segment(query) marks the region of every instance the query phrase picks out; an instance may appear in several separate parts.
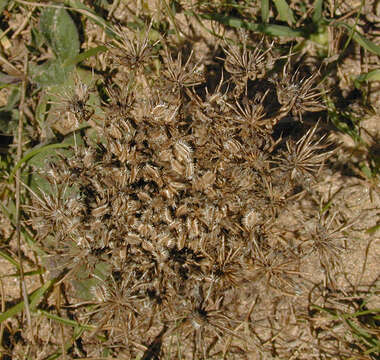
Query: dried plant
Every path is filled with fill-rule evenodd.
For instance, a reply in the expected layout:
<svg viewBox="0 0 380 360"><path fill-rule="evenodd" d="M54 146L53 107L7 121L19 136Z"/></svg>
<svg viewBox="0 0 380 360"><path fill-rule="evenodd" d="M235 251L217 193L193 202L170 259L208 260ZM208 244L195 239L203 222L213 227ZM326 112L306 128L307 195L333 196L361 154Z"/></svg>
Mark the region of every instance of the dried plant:
<svg viewBox="0 0 380 360"><path fill-rule="evenodd" d="M247 267L249 273L248 277L254 281L262 281L265 286L268 290L272 289L281 294L289 296L294 296L295 292L296 284L295 278L300 276L302 274L296 269L299 262L299 259L290 258L286 256L283 253L271 250L264 252L259 251L251 258L252 264Z"/></svg>
<svg viewBox="0 0 380 360"><path fill-rule="evenodd" d="M265 76L267 70L274 62L271 55L273 42L265 51L262 47L264 41L264 37L261 41L254 49L253 51L248 50L247 38L248 34L246 33L241 33L241 45L235 45L228 43L226 45L223 49L226 55L226 58L224 63L224 67L227 72L232 75L234 79L238 84L238 86L243 85L247 93L247 85L248 79L252 81Z"/></svg>
<svg viewBox="0 0 380 360"><path fill-rule="evenodd" d="M34 204L31 206L25 206L25 209L34 214L33 219L30 223L38 230L38 239L42 240L49 234L54 234L57 240L76 230L80 224L80 220L84 210L82 204L72 197L68 197L66 194L67 186L64 187L54 184L54 194L49 194L41 190L40 191L43 196L39 196L30 190L34 197Z"/></svg>
<svg viewBox="0 0 380 360"><path fill-rule="evenodd" d="M225 355L230 351L258 351L247 336L258 338L251 320L257 316L251 309L259 290L270 302L283 295L292 300L299 285L306 287L300 268L306 254L319 259L322 267L331 270L331 258L339 252L339 247L330 246L330 238L341 234L342 228L322 219L309 232L306 238L303 224L296 225L290 231L296 240L289 242L277 235L283 226L283 216L290 208L292 196L299 186L319 174L329 154L322 138L317 139L317 124L296 142L285 138L286 149L278 150L283 139L275 134L277 122L285 112L294 111L304 117L315 108L310 104L319 100L312 88L313 79L301 80L298 90L285 99L280 84L276 84L282 109L268 111L269 91L250 96L249 81L266 77L267 61L273 61L272 46L262 50L263 39L252 52L245 42L242 48L226 47L225 71L213 90L206 89L207 80L199 62L194 64L192 52L185 62L180 51L174 60L167 47L162 54L161 79L153 72L144 72L147 86L141 87L128 75L113 80L113 73L104 86L105 94L101 103L103 118L95 116L87 105L89 88L79 88L76 115L86 119L98 135L88 133L70 154L49 162L44 172L51 186L51 193L35 194L27 211L40 245L48 255L45 262L52 276L59 276L61 284L72 295L74 315L96 328L91 341L102 335L108 340L95 346L121 349L130 357L169 356L169 340L177 332L185 348L182 358L197 359ZM117 61L137 73L152 65L152 46L148 36L149 28L143 39L119 31L111 52ZM290 80L299 81L297 72ZM274 90L276 82L268 77ZM293 246L301 238L302 246Z"/></svg>
<svg viewBox="0 0 380 360"><path fill-rule="evenodd" d="M165 52L166 69L163 71L163 75L169 84L168 88L174 93L181 92L186 88L193 87L202 84L204 81L204 76L199 62L192 66L190 65L193 55L192 51L183 65L182 57L182 53L179 52L175 61L167 48L166 47Z"/></svg>
<svg viewBox="0 0 380 360"><path fill-rule="evenodd" d="M160 40L152 43L151 42L149 37L153 22L151 22L143 35L131 31L127 31L120 28L114 31L116 36L112 43L110 43L111 53L117 60L118 65L122 65L133 71L140 72L149 62L153 54L153 48L158 44Z"/></svg>
<svg viewBox="0 0 380 360"><path fill-rule="evenodd" d="M175 330L181 332L181 337L182 341L187 343L189 340L192 347L192 358L197 359L205 359L211 356L211 352L216 353L227 346L222 341L228 335L243 341L248 341L231 329L237 322L234 321L221 309L223 300L221 296L214 303L205 300L201 286L197 285L193 290L193 294L191 300L187 305L184 316L183 314L174 319L178 324L168 331L172 332Z"/></svg>
<svg viewBox="0 0 380 360"><path fill-rule="evenodd" d="M242 125L241 127L243 131L247 132L247 135L254 134L270 133L273 126L272 120L267 118L266 115L263 104L268 93L268 90L264 95L249 101L246 96L243 100L243 104L240 104L237 100L235 105L232 108L236 116L232 119L237 123Z"/></svg>
<svg viewBox="0 0 380 360"><path fill-rule="evenodd" d="M234 249L236 250L230 249L227 252L225 239L226 238L222 237L222 242L221 246L218 250L216 258L214 258L208 255L209 259L209 267L208 272L211 274L206 278L211 281L211 285L210 290L215 286L222 291L232 286L237 286L240 279L240 274L242 270L241 265L238 258L241 248Z"/></svg>
<svg viewBox="0 0 380 360"><path fill-rule="evenodd" d="M318 140L314 142L312 140L318 126L315 126L308 130L307 133L296 142L290 139L286 142L287 151L282 153L282 156L275 161L279 164L280 169L289 175L292 181L300 181L314 179L322 167L326 159L333 153L320 151L326 148L329 144L323 144L324 137L322 137Z"/></svg>
<svg viewBox="0 0 380 360"><path fill-rule="evenodd" d="M74 86L69 86L59 94L51 94L52 100L50 102L55 108L54 112L59 119L55 121L64 122L64 128L73 130L78 128L79 124L89 119L94 113L94 111L88 103L90 98L90 95L93 90L91 86L85 83L80 79L78 73L74 77Z"/></svg>
<svg viewBox="0 0 380 360"><path fill-rule="evenodd" d="M310 221L306 223L307 237L302 245L302 246L308 255L313 254L313 253L318 255L319 261L325 273L328 284L334 286L334 271L341 271L341 263L340 259L345 247L346 236L343 232L352 226L352 223L348 224L346 223L340 224L337 220L337 213L330 215L326 212L326 213L318 215L317 221Z"/></svg>
<svg viewBox="0 0 380 360"><path fill-rule="evenodd" d="M116 275L111 275L108 279L102 280L92 287L91 290L95 299L94 303L90 302L91 306L89 311L84 314L85 318L94 318L97 325L97 332L101 331L108 328L112 337L114 333L123 333L127 336L132 336L136 322L136 319L139 314L136 304L139 300L139 289L142 285L135 281L133 270L128 274L124 272L121 276L126 278L115 279Z"/></svg>
<svg viewBox="0 0 380 360"><path fill-rule="evenodd" d="M320 103L321 91L315 86L315 82L318 76L318 72L315 73L307 78L301 78L299 69L292 73L290 69L290 64L289 62L284 66L282 79L276 83L278 101L282 106L281 117L286 116L290 111L293 116L297 116L302 122L302 114L306 112L315 112L323 110L325 107Z"/></svg>

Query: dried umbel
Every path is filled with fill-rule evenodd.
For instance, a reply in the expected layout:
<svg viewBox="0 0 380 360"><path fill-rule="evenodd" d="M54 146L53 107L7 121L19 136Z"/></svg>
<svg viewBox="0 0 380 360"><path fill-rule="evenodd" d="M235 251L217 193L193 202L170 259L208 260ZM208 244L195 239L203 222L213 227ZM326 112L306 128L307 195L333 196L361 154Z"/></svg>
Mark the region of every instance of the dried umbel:
<svg viewBox="0 0 380 360"><path fill-rule="evenodd" d="M267 91L262 97L256 97L255 99L249 100L245 97L241 104L237 101L235 105L232 108L236 115L234 116L233 120L237 123L242 125L242 130L247 131L251 133L256 134L270 133L274 124L272 120L266 116L263 103L268 93Z"/></svg>
<svg viewBox="0 0 380 360"><path fill-rule="evenodd" d="M224 50L227 56L224 65L227 72L238 78L243 78L245 81L250 80L254 80L265 75L266 68L271 50L271 46L264 50L262 48L264 39L257 45L253 51L247 50L247 34L243 32L241 42L242 46L228 44Z"/></svg>
<svg viewBox="0 0 380 360"><path fill-rule="evenodd" d="M30 219L42 247L46 248L51 264L69 290L73 282L80 289L72 297L78 297L77 315L97 328L97 335L109 336L107 346L128 348L135 358L138 351L149 353L148 347L139 344L148 337L146 344L160 341L164 355L168 353L170 338L176 333L180 334L187 349L183 354L184 358L200 359L230 352L260 352L251 340L255 335L252 305L262 294L270 300L278 296L293 298L303 277L300 271L304 253L324 259L325 240L317 218L313 220L315 228L299 248L283 239L281 217L289 208L293 194L306 184L302 179L318 174L329 154L320 140L315 140L317 127L310 128L298 141L273 137L282 109L270 114L265 104L269 93L248 97L249 92L236 94L228 89L238 86L239 76L253 79L266 75L262 67L271 50L250 51L247 45L241 50L228 49L224 67L230 79L227 87L222 76L215 90L198 91L203 84L205 74L198 72L199 63L193 63L193 53L184 61L181 52L174 58L166 49L160 79L152 72L147 80L153 89L134 87L127 75L124 82L106 86L109 99L102 103L104 119L89 121L97 131L97 137L85 137L83 145L75 147L71 154L52 163L44 173L53 186L51 194L40 192L29 208ZM151 60L146 39L138 46L125 40L117 44L127 52L128 66L139 66ZM291 230L296 238L303 230L302 224ZM233 65L234 60L243 62L242 67L250 66L248 71ZM92 289L85 297L80 290L87 287ZM310 105L305 105L302 111L306 117ZM309 92L308 83L304 83L305 91ZM291 100L292 107L299 102ZM324 267L327 260L320 260Z"/></svg>
<svg viewBox="0 0 380 360"><path fill-rule="evenodd" d="M169 84L168 88L174 93L181 92L185 89L199 85L204 82L204 78L201 64L197 63L193 65L191 65L193 55L192 51L184 64L182 58L182 54L183 53L179 52L175 61L167 48L165 52L166 69L162 72L165 78Z"/></svg>
<svg viewBox="0 0 380 360"><path fill-rule="evenodd" d="M287 151L282 153L282 156L276 160L281 170L289 174L292 181L301 181L314 179L317 174L322 168L325 161L332 153L331 151L322 151L328 147L328 144L323 144L323 137L316 141L312 142L313 135L315 134L317 127L316 125L315 127L309 130L304 136L299 139L296 143L291 139L286 142Z"/></svg>
<svg viewBox="0 0 380 360"><path fill-rule="evenodd" d="M313 112L322 111L325 107L320 103L321 91L316 87L315 83L319 73L317 72L310 76L301 78L299 68L293 72L290 69L290 63L288 62L284 67L281 80L277 82L277 94L279 103L282 105L282 116L284 116L290 112L293 116L297 116L302 122L302 115L306 112Z"/></svg>
<svg viewBox="0 0 380 360"><path fill-rule="evenodd" d="M89 119L94 113L94 111L89 104L90 95L93 90L91 86L83 82L76 73L74 77L74 84L71 86L67 86L67 88L59 94L51 94L52 99L50 102L55 108L54 112L56 116L55 122L58 123L59 128L64 129L64 132L72 131L78 128L79 124Z"/></svg>
<svg viewBox="0 0 380 360"><path fill-rule="evenodd" d="M308 236L302 245L308 255L313 254L317 254L321 267L326 274L329 285L335 287L334 272L337 271L341 271L341 257L346 245L346 236L344 231L350 228L353 224L340 221L338 219L337 213L330 215L328 212L318 215L318 222L310 221L306 223L306 228Z"/></svg>
<svg viewBox="0 0 380 360"><path fill-rule="evenodd" d="M153 54L153 47L158 44L159 40L155 42L150 41L149 37L152 26L152 21L143 34L137 33L120 29L114 31L115 35L115 39L110 43L111 53L116 60L118 65L122 65L133 71L140 72L149 62Z"/></svg>
<svg viewBox="0 0 380 360"><path fill-rule="evenodd" d="M241 37L242 37L241 44L235 44L233 45L229 43L223 49L226 55L226 58L224 63L224 67L227 72L232 75L239 87L244 86L244 90L247 91L247 84L248 80L254 81L258 78L262 78L266 75L266 71L273 65L274 61L271 52L273 44L269 45L267 49L263 49L264 38L251 52L247 47L247 34L242 32Z"/></svg>

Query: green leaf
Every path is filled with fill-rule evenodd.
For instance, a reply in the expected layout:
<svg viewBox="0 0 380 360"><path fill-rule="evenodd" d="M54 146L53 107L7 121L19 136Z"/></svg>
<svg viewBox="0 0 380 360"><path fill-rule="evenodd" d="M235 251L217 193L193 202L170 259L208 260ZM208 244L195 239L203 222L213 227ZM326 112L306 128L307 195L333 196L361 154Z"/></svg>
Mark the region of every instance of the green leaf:
<svg viewBox="0 0 380 360"><path fill-rule="evenodd" d="M293 24L296 22L293 12L285 0L273 0L277 10L280 16L281 21L285 21L289 24Z"/></svg>
<svg viewBox="0 0 380 360"><path fill-rule="evenodd" d="M24 307L24 301L21 301L21 302L17 304L8 310L2 313L0 313L0 323L1 323L9 318L10 318L16 315L20 312L21 312Z"/></svg>
<svg viewBox="0 0 380 360"><path fill-rule="evenodd" d="M40 269L26 272L24 272L24 275L25 277L29 276L33 276L43 274L45 273L45 270L41 268ZM6 274L8 275L2 275L1 278L15 277L19 278L20 276L20 272L16 272L18 273Z"/></svg>
<svg viewBox="0 0 380 360"><path fill-rule="evenodd" d="M43 286L36 290L30 298L30 310L34 312L35 311L38 304L42 299L43 296L46 291L50 289L50 287L54 284L55 280L56 279L52 279L43 284Z"/></svg>
<svg viewBox="0 0 380 360"><path fill-rule="evenodd" d="M109 264L102 261L98 261L100 262L96 264L94 273L95 277L89 278L89 274L85 268L79 268L76 273L77 279L72 281L74 287L77 295L79 299L80 298L84 300L90 301L94 299L94 295L91 289L102 282L102 280L106 279L110 274L110 270Z"/></svg>
<svg viewBox="0 0 380 360"><path fill-rule="evenodd" d="M371 234L373 234L377 232L380 228L380 222L378 223L374 226L366 230L366 233Z"/></svg>
<svg viewBox="0 0 380 360"><path fill-rule="evenodd" d="M354 80L355 87L360 88L360 84L364 82L379 81L380 81L380 69L376 69L367 73L361 74Z"/></svg>
<svg viewBox="0 0 380 360"><path fill-rule="evenodd" d="M281 25L269 24L262 24L247 22L235 17L228 16L221 14L211 13L213 14L200 14L199 17L209 20L213 20L228 26L236 28L244 28L251 31L256 32L262 33L273 36L288 37L304 37L304 32L302 29L296 30L286 26Z"/></svg>
<svg viewBox="0 0 380 360"><path fill-rule="evenodd" d="M40 19L40 28L43 35L57 58L64 62L65 60L73 58L79 54L80 45L78 32L74 22L66 10L63 8L46 8L42 11Z"/></svg>
<svg viewBox="0 0 380 360"><path fill-rule="evenodd" d="M45 125L44 124L46 118L48 105L49 97L47 94L43 94L39 100L35 111L35 117L38 123L41 128Z"/></svg>
<svg viewBox="0 0 380 360"><path fill-rule="evenodd" d="M70 66L75 65L85 60L90 57L97 55L99 53L107 51L107 47L105 46L97 46L99 47L92 48L88 50L65 62L64 66Z"/></svg>
<svg viewBox="0 0 380 360"><path fill-rule="evenodd" d="M316 0L314 5L314 9L313 13L312 20L315 25L317 25L321 22L322 18L322 10L323 0Z"/></svg>
<svg viewBox="0 0 380 360"><path fill-rule="evenodd" d="M33 149L26 154L23 158L18 161L12 170L9 177L9 181L11 182L17 171L22 165L26 163L33 157L43 152L47 152L49 153L51 149L64 148L72 146L72 144L70 143L57 143L55 144L51 144L40 147Z"/></svg>
<svg viewBox="0 0 380 360"><path fill-rule="evenodd" d="M341 22L334 23L334 26L343 27L352 32L352 38L361 46L367 50L379 56L380 56L380 46L379 46L367 39L362 35L355 30L354 28L347 24L342 22Z"/></svg>
<svg viewBox="0 0 380 360"><path fill-rule="evenodd" d="M17 261L13 259L13 257L6 252L1 250L0 251L0 257L1 257L7 260L8 261L18 269L20 269L20 265Z"/></svg>
<svg viewBox="0 0 380 360"><path fill-rule="evenodd" d="M41 300L45 292L54 284L55 280L48 280L43 286L36 290L29 296L30 308L31 311L35 311L36 307ZM16 315L23 310L24 306L24 301L21 301L21 302L4 312L0 314L0 323Z"/></svg>
<svg viewBox="0 0 380 360"><path fill-rule="evenodd" d="M9 0L0 0L0 12L2 12L8 4L9 2Z"/></svg>
<svg viewBox="0 0 380 360"><path fill-rule="evenodd" d="M263 22L266 23L268 22L269 16L269 0L261 0L261 17Z"/></svg>
<svg viewBox="0 0 380 360"><path fill-rule="evenodd" d="M9 96L8 97L7 104L4 108L5 111L10 111L16 107L20 99L20 88L18 87L14 87L16 88L13 88Z"/></svg>
<svg viewBox="0 0 380 360"><path fill-rule="evenodd" d="M32 80L42 87L52 86L58 84L63 84L67 79L69 75L73 68L68 66L65 67L60 61L56 60L50 60L40 65L30 64L30 73Z"/></svg>
<svg viewBox="0 0 380 360"><path fill-rule="evenodd" d="M104 29L107 35L114 38L116 35L109 23L100 16L96 14L93 10L85 5L79 0L65 0L64 3L72 8L76 11L87 17L90 20Z"/></svg>
<svg viewBox="0 0 380 360"><path fill-rule="evenodd" d="M38 314L45 316L50 319L57 321L65 325L71 326L75 328L79 328L77 327L87 330L93 330L97 327L88 325L82 325L77 322L76 321L61 317L57 315L49 313L49 312L39 309L38 312Z"/></svg>
<svg viewBox="0 0 380 360"><path fill-rule="evenodd" d="M44 43L45 45L45 37L37 27L35 27L31 29L31 40L32 46L33 46L37 49L43 46Z"/></svg>

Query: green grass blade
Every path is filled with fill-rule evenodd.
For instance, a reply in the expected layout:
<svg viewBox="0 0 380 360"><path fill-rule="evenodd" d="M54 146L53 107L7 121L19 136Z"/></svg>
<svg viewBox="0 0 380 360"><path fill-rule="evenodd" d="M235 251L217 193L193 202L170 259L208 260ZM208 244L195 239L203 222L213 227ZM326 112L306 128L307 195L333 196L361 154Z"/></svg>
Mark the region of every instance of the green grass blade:
<svg viewBox="0 0 380 360"><path fill-rule="evenodd" d="M11 263L13 265L19 269L20 269L20 264L15 260L7 253L1 250L0 251L0 256Z"/></svg>
<svg viewBox="0 0 380 360"><path fill-rule="evenodd" d="M380 228L380 223L378 223L378 224L366 230L366 233L369 234L373 234L377 232Z"/></svg>
<svg viewBox="0 0 380 360"><path fill-rule="evenodd" d="M8 5L9 1L10 0L0 0L0 12L1 14L7 5Z"/></svg>
<svg viewBox="0 0 380 360"><path fill-rule="evenodd" d="M321 22L322 18L322 10L323 0L316 0L314 6L314 12L313 10L312 20L315 25L317 25Z"/></svg>
<svg viewBox="0 0 380 360"><path fill-rule="evenodd" d="M378 345L375 337L364 329L356 324L356 323L352 321L347 319L346 321L347 323L355 334L364 342L371 346L377 347Z"/></svg>
<svg viewBox="0 0 380 360"><path fill-rule="evenodd" d="M285 21L289 24L294 24L296 21L293 12L285 0L273 0L277 10L280 16L280 20Z"/></svg>
<svg viewBox="0 0 380 360"><path fill-rule="evenodd" d="M269 0L261 0L261 13L262 21L265 23L267 23L269 18Z"/></svg>
<svg viewBox="0 0 380 360"><path fill-rule="evenodd" d="M325 103L327 106L328 114L328 118L335 127L340 131L347 134L358 144L363 144L364 142L360 134L356 125L358 120L354 118L350 113L339 112L336 108L334 103L330 97L325 96Z"/></svg>
<svg viewBox="0 0 380 360"><path fill-rule="evenodd" d="M324 312L328 314L334 318L335 319L339 319L339 317L336 312L336 311L331 309L325 308L323 308L317 305L313 304L310 307L313 309L320 311L320 312Z"/></svg>
<svg viewBox="0 0 380 360"><path fill-rule="evenodd" d="M43 284L43 286L36 290L30 298L30 309L31 311L35 311L37 306L42 299L44 294L48 291L55 282L55 279L52 279Z"/></svg>
<svg viewBox="0 0 380 360"><path fill-rule="evenodd" d="M84 332L86 329L80 327L76 327L74 330L74 333L70 340L64 345L65 352L66 351L68 351L73 345L74 341L81 337ZM60 349L53 354L46 358L44 359L49 360L53 360L58 359L62 356L62 352Z"/></svg>
<svg viewBox="0 0 380 360"><path fill-rule="evenodd" d="M200 14L199 17L209 20L213 20L225 25L235 28L244 28L251 31L256 32L262 33L273 36L286 37L304 37L304 31L301 29L295 30L287 26L272 24L261 24L248 22L238 18L221 14L212 13L214 14Z"/></svg>
<svg viewBox="0 0 380 360"><path fill-rule="evenodd" d="M44 273L45 271L42 269L38 269L40 270L29 271L24 273L24 276L31 276L40 275ZM20 275L19 271L18 273L3 275L2 274L1 278L18 277L20 276Z"/></svg>
<svg viewBox="0 0 380 360"><path fill-rule="evenodd" d="M105 20L100 16L95 13L92 9L83 4L82 3L81 1L77 0L66 0L64 1L65 5L70 6L74 10L80 13L85 16L90 20L101 27L106 31L107 35L111 37L115 37L115 34L109 22Z"/></svg>
<svg viewBox="0 0 380 360"><path fill-rule="evenodd" d="M90 49L84 52L79 54L75 57L65 62L64 65L66 67L75 65L85 60L102 52L108 51L106 46L99 46Z"/></svg>
<svg viewBox="0 0 380 360"><path fill-rule="evenodd" d="M45 316L50 319L57 321L65 325L71 326L75 328L80 327L78 328L82 328L86 330L94 330L95 328L94 326L86 325L82 325L77 322L76 321L61 317L57 315L49 313L49 312L39 309L38 312L38 314Z"/></svg>
<svg viewBox="0 0 380 360"><path fill-rule="evenodd" d="M360 83L367 82L376 81L380 81L380 69L376 69L367 73L362 74L358 76L357 77L354 81L356 87L360 87Z"/></svg>
<svg viewBox="0 0 380 360"><path fill-rule="evenodd" d="M380 56L380 46L377 45L371 41L367 39L362 35L355 30L354 28L347 24L342 22L338 22L334 24L334 26L343 27L350 31L352 31L352 38L361 46L365 49L379 56Z"/></svg>
<svg viewBox="0 0 380 360"><path fill-rule="evenodd" d="M45 151L48 151L53 149L70 147L73 144L65 143L59 143L55 144L51 144L34 149L28 152L23 158L18 161L12 170L9 177L9 181L11 182L17 171L23 164L28 162L31 158Z"/></svg>
<svg viewBox="0 0 380 360"><path fill-rule="evenodd" d="M51 280L46 282L43 286L36 290L29 296L30 304L30 309L34 312L36 307L41 300L45 292L54 284L55 280ZM0 323L16 315L23 310L24 306L24 301L21 301L21 302L4 312L0 314Z"/></svg>
<svg viewBox="0 0 380 360"><path fill-rule="evenodd" d="M175 17L170 7L167 3L166 0L162 0L165 7L167 13L173 25L177 38L178 42L182 41L181 40L180 33L175 20Z"/></svg>
<svg viewBox="0 0 380 360"><path fill-rule="evenodd" d="M26 242L30 247L33 251L35 251L38 255L43 256L47 254L43 251L43 250L38 247L33 239L28 233L25 228L25 227L21 226L21 232ZM14 219L14 214L13 214L1 203L0 202L0 207L2 211L7 217L10 221L13 227L15 228L16 226ZM12 203L12 199L8 202Z"/></svg>
<svg viewBox="0 0 380 360"><path fill-rule="evenodd" d="M16 315L23 310L24 306L24 301L21 301L21 302L14 306L8 310L2 313L0 313L0 323L1 323L9 318L10 318Z"/></svg>

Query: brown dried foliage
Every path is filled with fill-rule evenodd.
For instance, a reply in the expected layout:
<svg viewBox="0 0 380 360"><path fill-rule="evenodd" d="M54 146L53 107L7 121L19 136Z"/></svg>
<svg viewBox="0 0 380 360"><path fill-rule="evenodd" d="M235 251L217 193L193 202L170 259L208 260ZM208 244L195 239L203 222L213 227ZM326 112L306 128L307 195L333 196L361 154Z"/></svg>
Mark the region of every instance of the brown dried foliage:
<svg viewBox="0 0 380 360"><path fill-rule="evenodd" d="M315 219L315 233L306 236L302 246L295 250L294 244L280 241L281 225L278 217L286 210L293 195L309 182L304 180L311 175L316 177L329 153L325 152L321 140L313 141L319 130L315 126L298 140L274 138L274 130L284 113L292 112L305 118L319 98L313 88L314 77L302 81L290 99L284 99L284 88L272 79L281 106L275 115L267 113L267 94L249 100L248 95L227 90L264 76L263 61L272 53L272 48L250 51L245 44L242 49L227 47L224 68L230 75L227 88L223 76L215 90L196 93L193 86L206 86L191 53L184 62L180 51L175 59L167 48L162 54L164 60L161 79L153 72L145 73L148 83L155 84L149 92L131 88L127 72L124 84L115 84L107 90L111 101L104 105L106 117L101 124L97 121L98 140L85 139L85 145L74 149L72 154L49 165L45 175L54 186L51 195L34 196L30 208L30 218L39 240L61 271L62 283L68 287L80 276L78 271L67 271L80 262L93 282L88 307L77 306L78 315L109 340L104 344L134 356L142 351L149 355L150 348L143 344L157 344L160 353L168 353L171 340L176 333L184 347L183 358L203 359L230 353L262 354L264 340L254 343L249 339L258 338L252 318L252 305L260 288L261 298L296 297L303 275L300 271L304 251L319 257L322 266L329 269L329 276L333 276L333 260L339 250L329 245L330 237L335 235L335 230ZM120 34L121 40L114 43L125 56L117 58L132 68L150 61L151 43L144 37L140 46ZM106 264L106 272L100 277L94 272L99 264ZM303 233L302 223L293 234ZM299 77L297 72L289 78L295 81Z"/></svg>

